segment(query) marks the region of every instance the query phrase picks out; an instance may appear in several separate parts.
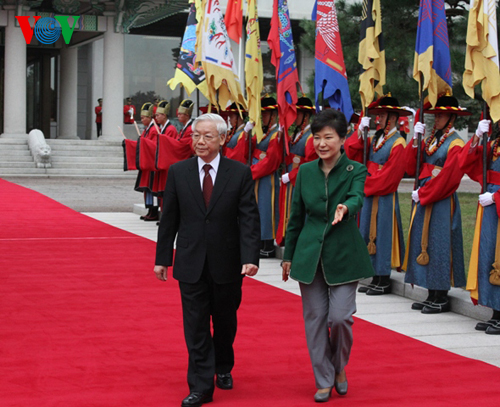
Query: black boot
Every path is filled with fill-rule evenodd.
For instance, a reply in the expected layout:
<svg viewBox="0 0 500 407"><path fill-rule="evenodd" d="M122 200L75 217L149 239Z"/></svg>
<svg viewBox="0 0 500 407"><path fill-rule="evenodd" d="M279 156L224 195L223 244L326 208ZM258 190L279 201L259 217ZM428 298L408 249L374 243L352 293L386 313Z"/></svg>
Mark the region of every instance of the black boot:
<svg viewBox="0 0 500 407"><path fill-rule="evenodd" d="M434 301L429 304L425 305L421 312L424 314L435 314L445 312L449 312L451 309L450 302L448 296L448 290L436 290L436 297Z"/></svg>
<svg viewBox="0 0 500 407"><path fill-rule="evenodd" d="M365 293L371 288L377 285L379 285L378 284L380 280L380 276L375 276L371 279L373 280L367 285L368 286L362 285L358 288L358 292L361 293Z"/></svg>
<svg viewBox="0 0 500 407"><path fill-rule="evenodd" d="M274 241L273 239L269 239L267 240L263 240L262 243L262 247L260 251L260 258L275 258L276 253L275 252Z"/></svg>
<svg viewBox="0 0 500 407"><path fill-rule="evenodd" d="M151 212L150 215L144 218L144 221L158 221L159 219L159 208L156 206L151 208Z"/></svg>
<svg viewBox="0 0 500 407"><path fill-rule="evenodd" d="M368 289L369 290L365 293L368 295L382 295L391 293L392 288L391 285L390 275L383 275L385 276L381 276L377 285Z"/></svg>
<svg viewBox="0 0 500 407"><path fill-rule="evenodd" d="M148 207L148 211L146 215L140 216L140 219L143 220L147 217L149 217L151 215L151 211L152 207Z"/></svg>
<svg viewBox="0 0 500 407"><path fill-rule="evenodd" d="M428 296L426 300L422 302L417 302L413 303L411 308L414 310L419 310L421 311L426 305L431 303L435 300L436 294L436 290L428 290Z"/></svg>
<svg viewBox="0 0 500 407"><path fill-rule="evenodd" d="M479 331L485 331L489 328L487 327L493 326L499 323L500 323L500 311L496 310L493 310L493 314L490 320L489 320L485 322L481 322L477 323L475 329Z"/></svg>

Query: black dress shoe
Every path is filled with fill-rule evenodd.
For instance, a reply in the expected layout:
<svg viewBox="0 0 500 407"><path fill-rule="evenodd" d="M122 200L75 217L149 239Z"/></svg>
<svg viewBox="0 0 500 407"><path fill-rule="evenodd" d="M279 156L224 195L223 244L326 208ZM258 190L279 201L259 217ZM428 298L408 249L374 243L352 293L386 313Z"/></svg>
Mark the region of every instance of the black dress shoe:
<svg viewBox="0 0 500 407"><path fill-rule="evenodd" d="M199 392L191 392L182 402L181 407L199 407L203 405L201 404L212 402L213 398L212 394L208 394Z"/></svg>
<svg viewBox="0 0 500 407"><path fill-rule="evenodd" d="M367 290L366 294L372 296L379 295L390 294L392 290L390 282L388 285L384 285L384 286L379 285L372 287Z"/></svg>
<svg viewBox="0 0 500 407"><path fill-rule="evenodd" d="M431 303L424 306L421 312L424 314L436 314L445 312L449 312L451 309L450 303L448 299L444 300L446 301L438 302L431 302Z"/></svg>
<svg viewBox="0 0 500 407"><path fill-rule="evenodd" d="M231 373L228 373L224 374L216 374L216 379L215 383L217 387L221 389L228 390L233 388L233 379Z"/></svg>
<svg viewBox="0 0 500 407"><path fill-rule="evenodd" d="M495 325L500 322L500 320L491 319L485 322L480 322L476 324L475 329L479 331L486 331L488 327Z"/></svg>
<svg viewBox="0 0 500 407"><path fill-rule="evenodd" d="M485 332L486 334L495 335L500 335L500 322L499 320L496 324L488 327Z"/></svg>

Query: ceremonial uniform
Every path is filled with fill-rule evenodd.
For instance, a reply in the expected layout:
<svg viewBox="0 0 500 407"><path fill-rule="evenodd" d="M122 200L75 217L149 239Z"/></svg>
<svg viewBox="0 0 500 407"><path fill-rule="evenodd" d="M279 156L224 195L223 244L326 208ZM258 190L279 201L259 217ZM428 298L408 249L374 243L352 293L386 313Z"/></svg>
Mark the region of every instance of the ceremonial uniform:
<svg viewBox="0 0 500 407"><path fill-rule="evenodd" d="M244 164L248 164L248 151L249 149L248 142L246 139L244 130L245 124L241 124L237 129L232 129L229 134L225 146L224 144L223 152L226 157L240 162Z"/></svg>
<svg viewBox="0 0 500 407"><path fill-rule="evenodd" d="M394 122L390 122L390 114L405 115L412 113L400 107L398 102L393 96L384 96L371 104L368 111L371 115L386 111L385 128L378 131L375 136L369 137L368 142L366 166L368 170L368 176L366 180L364 190L365 196L359 222L360 231L367 245L376 276L373 283L368 286L366 290L360 288L360 292L365 292L369 295L378 295L391 293L390 275L392 268L401 271L405 249L397 189L406 169L404 155L406 144L405 140L400 137L396 126L390 128ZM363 138L356 132L348 139L344 145L347 156L351 159L363 163Z"/></svg>
<svg viewBox="0 0 500 407"><path fill-rule="evenodd" d="M297 118L295 123L297 126L297 130L288 143L289 151L285 158L286 172L281 180L279 204L280 212L278 228L276 235L276 241L279 246L284 245L285 240L286 230L290 216L292 198L299 167L304 163L312 161L318 158L314 148L311 128L309 123L310 117L315 111L312 101L308 98L303 96L298 99L296 106L297 112Z"/></svg>
<svg viewBox="0 0 500 407"><path fill-rule="evenodd" d="M417 151L421 147L422 167L419 176L419 188L411 194L414 202L403 269L406 270L405 282L421 286L429 289L429 297L423 302L412 304L412 309L420 310L425 314L430 314L450 311L450 304L447 294L451 286L461 287L465 286L465 279L461 215L460 207L456 191L464 174L459 165L459 156L464 143L452 126L456 115L468 115L465 109L458 107L458 101L452 96L446 95L439 98L434 108L425 110L425 113L436 114L434 131L418 148L412 142L406 149L407 174L415 175Z"/></svg>
<svg viewBox="0 0 500 407"><path fill-rule="evenodd" d="M466 288L470 293L473 302L493 309L493 317L488 322L476 324L476 329L499 335L500 323L500 237L499 229L500 225L500 163L498 159L500 155L499 138L489 143L487 153L488 163L486 192L493 194L493 204L483 206L478 205L475 230ZM472 138L463 149L460 155L460 167L473 180L483 184L483 146L471 146Z"/></svg>
<svg viewBox="0 0 500 407"><path fill-rule="evenodd" d="M192 119L188 121L188 122L178 134L177 139L178 140L191 138L191 137L193 133L191 125L192 125L193 120Z"/></svg>
<svg viewBox="0 0 500 407"><path fill-rule="evenodd" d="M135 121L134 117L136 113L136 111L135 107L132 103L132 99L128 98L123 108L124 118L124 123L127 124L133 124Z"/></svg>

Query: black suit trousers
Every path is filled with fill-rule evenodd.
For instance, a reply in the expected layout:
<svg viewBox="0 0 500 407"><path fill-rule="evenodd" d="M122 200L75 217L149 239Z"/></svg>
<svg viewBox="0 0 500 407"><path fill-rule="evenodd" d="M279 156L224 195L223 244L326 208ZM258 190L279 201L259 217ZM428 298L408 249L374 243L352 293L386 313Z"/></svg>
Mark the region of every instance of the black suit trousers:
<svg viewBox="0 0 500 407"><path fill-rule="evenodd" d="M188 373L188 384L191 392L212 393L214 388L214 373L230 373L234 365L234 356L233 345L237 329L237 311L240 305L242 296L242 277L234 282L223 284L218 284L214 282L208 267L208 263L206 262L200 280L195 283L189 283L179 282L183 311L184 334L189 356ZM213 336L211 332L211 321L213 326Z"/></svg>

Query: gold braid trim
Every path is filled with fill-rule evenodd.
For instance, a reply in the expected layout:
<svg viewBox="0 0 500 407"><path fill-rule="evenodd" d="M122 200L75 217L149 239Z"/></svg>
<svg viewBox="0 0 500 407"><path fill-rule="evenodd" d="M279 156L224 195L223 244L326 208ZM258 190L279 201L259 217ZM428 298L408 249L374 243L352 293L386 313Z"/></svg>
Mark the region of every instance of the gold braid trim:
<svg viewBox="0 0 500 407"><path fill-rule="evenodd" d="M428 243L429 227L430 219L431 217L433 204L428 204L425 208L424 220L421 241L421 245L422 251L420 255L418 256L416 260L418 264L424 266L429 263L429 256L427 252Z"/></svg>
<svg viewBox="0 0 500 407"><path fill-rule="evenodd" d="M499 239L500 235L500 218L497 224L497 226L496 247L495 252L495 260L493 264L492 265L493 269L490 272L489 282L493 285L495 285L500 286L500 243Z"/></svg>
<svg viewBox="0 0 500 407"><path fill-rule="evenodd" d="M370 255L376 255L376 246L375 242L377 235L377 222L378 206L379 196L374 196L372 204L371 216L370 220L369 241L368 246L367 244L368 251Z"/></svg>

